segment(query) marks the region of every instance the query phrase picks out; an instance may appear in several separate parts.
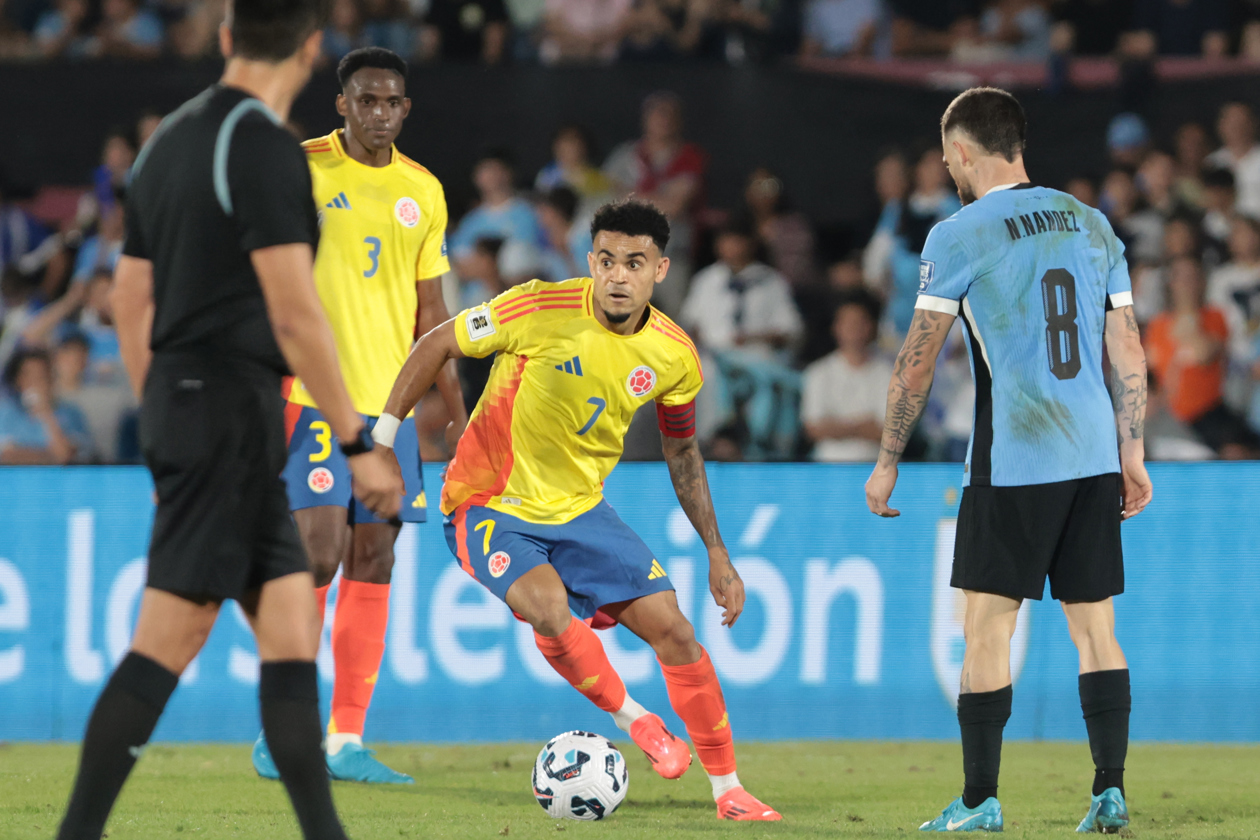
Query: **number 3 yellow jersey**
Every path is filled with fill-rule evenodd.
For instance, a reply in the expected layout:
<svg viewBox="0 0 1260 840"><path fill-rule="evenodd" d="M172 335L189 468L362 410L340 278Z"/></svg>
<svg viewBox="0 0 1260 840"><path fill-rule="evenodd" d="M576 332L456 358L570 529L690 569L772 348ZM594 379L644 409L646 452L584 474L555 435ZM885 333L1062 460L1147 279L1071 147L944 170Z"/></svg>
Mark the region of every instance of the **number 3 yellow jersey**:
<svg viewBox="0 0 1260 840"><path fill-rule="evenodd" d="M445 240L447 210L442 185L429 171L392 148L389 165L370 168L347 155L340 131L304 143L322 230L315 265L315 284L335 335L341 371L357 412L377 417L413 343L417 316L417 281L437 277L449 271ZM305 406L316 405L307 391L296 379L288 399Z"/></svg>
<svg viewBox="0 0 1260 840"><path fill-rule="evenodd" d="M485 305L463 312L454 319L459 348L468 356L481 357L498 352L489 380L448 469L442 495L442 511L449 514L463 504L481 505L539 524L562 524L593 508L602 498L602 485L622 455L624 437L635 412L648 401L656 401L664 433L683 438L691 434L695 398L704 380L695 346L682 329L653 308L645 327L628 337L608 331L593 315L593 279L583 278L554 283L535 281L512 288Z"/></svg>

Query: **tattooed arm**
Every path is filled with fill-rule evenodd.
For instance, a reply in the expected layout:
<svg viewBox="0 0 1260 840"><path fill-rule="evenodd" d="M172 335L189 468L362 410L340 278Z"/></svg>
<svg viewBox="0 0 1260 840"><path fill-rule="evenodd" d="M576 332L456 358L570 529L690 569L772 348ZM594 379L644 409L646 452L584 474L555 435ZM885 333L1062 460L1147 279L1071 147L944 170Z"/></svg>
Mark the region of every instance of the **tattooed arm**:
<svg viewBox="0 0 1260 840"><path fill-rule="evenodd" d="M888 397L880 451L875 469L866 485L867 504L872 512L885 517L897 517L900 512L887 506L896 482L899 462L927 402L933 379L937 358L956 316L927 309L916 309L904 344L896 360L888 391Z"/></svg>
<svg viewBox="0 0 1260 840"><path fill-rule="evenodd" d="M723 625L732 626L742 611L745 599L744 583L731 562L718 528L702 456L695 436L679 438L662 436L663 450L675 491L682 508L700 536L708 551L710 565L709 578L710 590L717 605L723 608Z"/></svg>
<svg viewBox="0 0 1260 840"><path fill-rule="evenodd" d="M1110 388L1115 417L1124 488L1123 518L1135 516L1151 501L1152 485L1144 465L1144 428L1147 400L1147 367L1138 327L1132 306L1123 306L1106 314L1105 340L1111 367Z"/></svg>

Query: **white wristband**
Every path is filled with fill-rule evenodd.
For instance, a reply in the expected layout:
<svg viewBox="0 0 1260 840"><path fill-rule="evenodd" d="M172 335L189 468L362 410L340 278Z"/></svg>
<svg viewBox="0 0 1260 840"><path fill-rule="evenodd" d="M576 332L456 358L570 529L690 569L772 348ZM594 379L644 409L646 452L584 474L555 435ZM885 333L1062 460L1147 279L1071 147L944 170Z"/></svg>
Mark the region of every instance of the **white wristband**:
<svg viewBox="0 0 1260 840"><path fill-rule="evenodd" d="M401 419L389 414L382 414L377 421L372 431L371 436L376 443L386 447L393 448L396 434L401 424Z"/></svg>

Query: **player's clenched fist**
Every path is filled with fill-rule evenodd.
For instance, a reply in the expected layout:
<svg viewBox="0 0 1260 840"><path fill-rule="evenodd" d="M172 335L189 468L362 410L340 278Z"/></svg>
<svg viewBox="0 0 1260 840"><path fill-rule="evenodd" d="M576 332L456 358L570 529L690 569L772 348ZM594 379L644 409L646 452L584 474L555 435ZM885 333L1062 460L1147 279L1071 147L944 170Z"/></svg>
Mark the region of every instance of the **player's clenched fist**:
<svg viewBox="0 0 1260 840"><path fill-rule="evenodd" d="M348 462L353 476L353 488L355 496L381 519L392 519L398 515L405 489L400 467L391 447L377 446L371 451L349 458Z"/></svg>
<svg viewBox="0 0 1260 840"><path fill-rule="evenodd" d="M880 464L875 467L865 486L865 493L868 506L872 513L888 518L900 516L899 510L893 509L887 505L896 483L898 475L898 469L896 465L887 466Z"/></svg>
<svg viewBox="0 0 1260 840"><path fill-rule="evenodd" d="M723 609L722 626L732 626L742 612L746 596L743 582L730 560L727 551L723 548L710 549L710 567L709 578L710 590L716 604Z"/></svg>

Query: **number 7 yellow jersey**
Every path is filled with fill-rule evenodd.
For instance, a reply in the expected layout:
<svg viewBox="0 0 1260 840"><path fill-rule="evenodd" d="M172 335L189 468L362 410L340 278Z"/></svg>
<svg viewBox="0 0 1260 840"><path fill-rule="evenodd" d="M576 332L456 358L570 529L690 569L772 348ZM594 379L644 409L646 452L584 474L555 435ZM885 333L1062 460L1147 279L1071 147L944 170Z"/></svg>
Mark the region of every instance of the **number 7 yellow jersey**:
<svg viewBox="0 0 1260 840"><path fill-rule="evenodd" d="M414 341L417 315L417 281L437 277L449 271L445 239L447 208L441 183L426 169L392 148L390 164L372 168L349 157L339 131L303 143L311 173L313 192L320 219L320 240L315 263L315 283L335 336L341 371L357 412L379 417L394 381ZM305 406L316 405L307 391L296 379L288 399Z"/></svg>
<svg viewBox="0 0 1260 840"><path fill-rule="evenodd" d="M694 400L704 381L695 346L682 329L654 308L643 328L628 337L608 331L594 316L593 279L579 278L553 284L536 280L507 290L486 305L462 312L453 321L461 352L474 358L498 353L487 384L447 471L441 508L448 515L464 504L481 505L538 524L563 524L593 508L602 498L602 484L619 460L630 421L640 406L655 400L662 433L674 437L690 437L694 430Z"/></svg>

